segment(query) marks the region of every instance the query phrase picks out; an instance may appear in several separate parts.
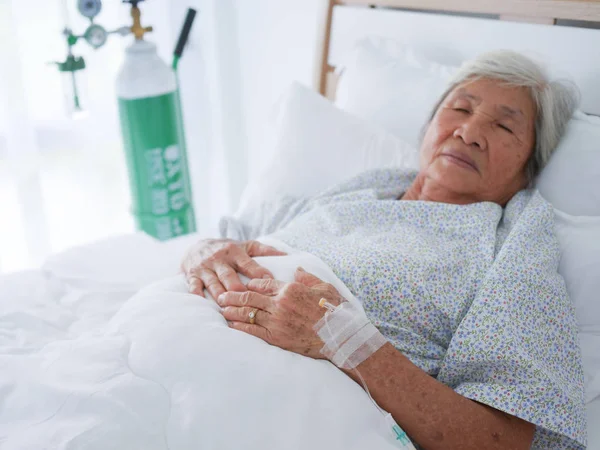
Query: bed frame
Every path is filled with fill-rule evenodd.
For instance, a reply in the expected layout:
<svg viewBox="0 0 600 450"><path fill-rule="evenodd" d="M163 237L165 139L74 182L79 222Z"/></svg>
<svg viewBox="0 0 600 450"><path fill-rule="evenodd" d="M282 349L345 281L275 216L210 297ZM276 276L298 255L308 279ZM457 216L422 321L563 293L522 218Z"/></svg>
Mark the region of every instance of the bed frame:
<svg viewBox="0 0 600 450"><path fill-rule="evenodd" d="M316 71L314 81L314 88L324 96L333 100L339 75L336 71L336 67L330 64L330 48L334 13L336 9L347 7L364 7L415 10L427 12L448 12L460 14L486 14L498 16L498 19L539 24L554 25L558 19L591 22L600 22L600 0L323 0L323 8L321 30L317 51Z"/></svg>

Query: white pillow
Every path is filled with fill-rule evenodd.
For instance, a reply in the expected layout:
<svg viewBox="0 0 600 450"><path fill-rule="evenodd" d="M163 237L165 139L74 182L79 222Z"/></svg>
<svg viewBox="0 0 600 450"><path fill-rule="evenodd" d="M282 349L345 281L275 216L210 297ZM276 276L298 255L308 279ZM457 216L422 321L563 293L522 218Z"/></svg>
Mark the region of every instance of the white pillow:
<svg viewBox="0 0 600 450"><path fill-rule="evenodd" d="M342 109L380 125L413 146L418 147L421 130L429 118L435 103L445 90L452 75L456 71L456 67L445 65L435 61L414 49L389 38L369 37L357 42L347 61L343 64L341 77L336 94L336 105Z"/></svg>
<svg viewBox="0 0 600 450"><path fill-rule="evenodd" d="M559 242L561 253L561 259L558 272L564 277L569 294L575 306L580 329L580 337L586 382L586 399L589 403L593 398L600 396L600 217L572 216L555 209L556 227L556 234Z"/></svg>
<svg viewBox="0 0 600 450"><path fill-rule="evenodd" d="M366 170L385 167L405 167L418 168L418 154L416 148L387 132L382 128L341 110L319 94L298 83L293 83L282 101L273 158L260 175L251 180L243 195L237 216L242 216L244 211L256 207L257 203L281 196L302 197L312 196L353 176Z"/></svg>
<svg viewBox="0 0 600 450"><path fill-rule="evenodd" d="M537 187L543 196L557 208L567 213L575 215L600 216L600 118L589 116L577 111L569 124L566 132L548 165L542 172L537 183Z"/></svg>

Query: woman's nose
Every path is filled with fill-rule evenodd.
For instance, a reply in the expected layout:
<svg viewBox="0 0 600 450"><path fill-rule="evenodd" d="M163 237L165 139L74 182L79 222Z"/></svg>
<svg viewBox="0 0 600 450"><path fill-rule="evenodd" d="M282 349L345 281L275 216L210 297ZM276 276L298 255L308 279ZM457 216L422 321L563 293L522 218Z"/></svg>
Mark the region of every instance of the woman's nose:
<svg viewBox="0 0 600 450"><path fill-rule="evenodd" d="M475 115L471 115L469 119L460 124L456 129L453 137L462 139L465 144L469 146L475 146L484 151L487 148L484 130L485 125L483 118L476 117Z"/></svg>

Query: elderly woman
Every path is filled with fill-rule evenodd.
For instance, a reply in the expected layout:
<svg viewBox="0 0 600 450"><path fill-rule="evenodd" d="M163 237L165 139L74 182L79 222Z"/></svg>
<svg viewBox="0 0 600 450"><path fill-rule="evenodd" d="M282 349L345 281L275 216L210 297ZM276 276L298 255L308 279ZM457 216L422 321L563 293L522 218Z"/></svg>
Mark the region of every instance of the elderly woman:
<svg viewBox="0 0 600 450"><path fill-rule="evenodd" d="M231 239L201 241L191 249L182 263L191 291L202 295L205 287L218 302L230 327L261 338L273 345L314 358L328 358L357 381L357 368L376 402L392 416L418 446L428 449L584 449L586 428L583 406L583 379L574 313L561 278L557 273L558 247L553 232L553 208L535 191L529 188L555 148L576 105L576 94L564 85L549 81L537 65L519 54L504 51L485 54L463 66L441 99L423 133L418 174L395 169L371 171L321 195L281 206L263 225L253 227L225 218L223 228ZM339 357L344 342L331 343L323 332L345 299L331 286L298 267L293 284L276 280L251 258L283 254L277 249L252 239L268 234L295 249L312 253L324 260L360 302L369 321L342 339L356 344ZM349 311L330 333L334 334L354 320ZM254 279L244 286L237 273Z"/></svg>

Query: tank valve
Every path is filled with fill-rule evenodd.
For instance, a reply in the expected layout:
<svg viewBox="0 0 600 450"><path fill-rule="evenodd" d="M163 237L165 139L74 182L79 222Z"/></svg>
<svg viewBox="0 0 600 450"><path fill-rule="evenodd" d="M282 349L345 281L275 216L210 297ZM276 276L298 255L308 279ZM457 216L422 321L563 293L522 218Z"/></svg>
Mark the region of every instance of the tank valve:
<svg viewBox="0 0 600 450"><path fill-rule="evenodd" d="M145 34L153 31L153 26L143 27L141 24L141 12L138 6L139 1L140 2L144 0L123 0L123 3L131 3L131 16L133 20L133 24L131 28L131 31L135 37L136 40L143 40Z"/></svg>

